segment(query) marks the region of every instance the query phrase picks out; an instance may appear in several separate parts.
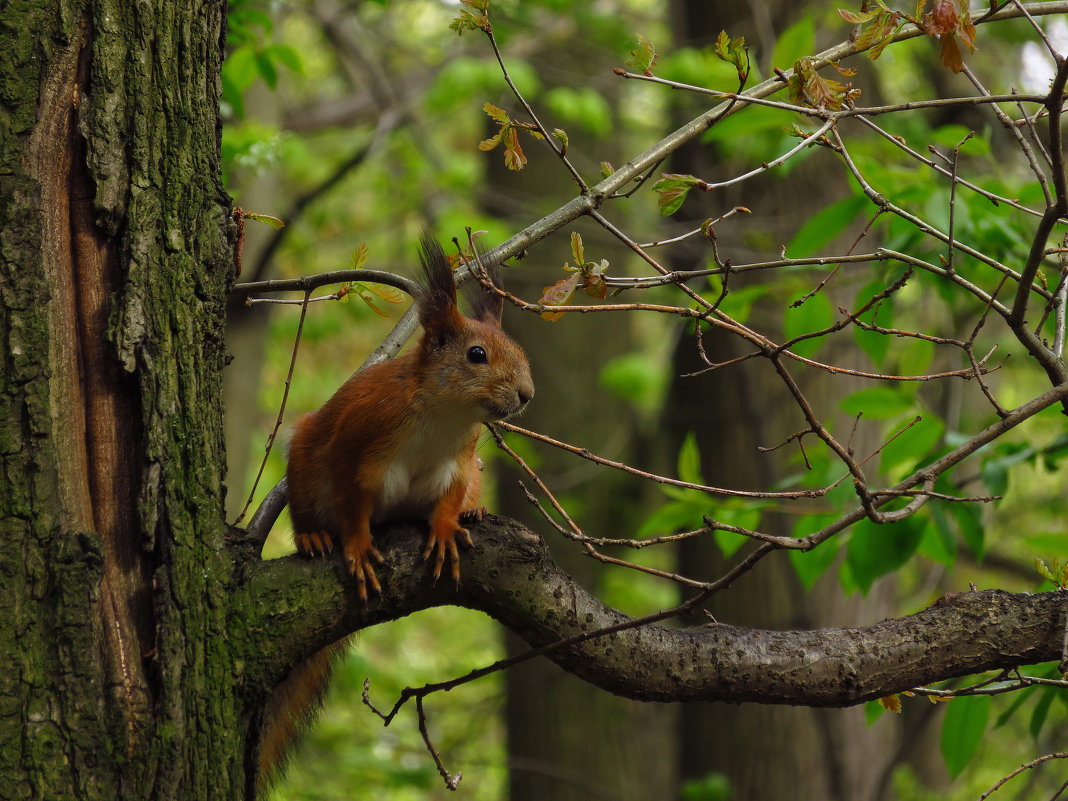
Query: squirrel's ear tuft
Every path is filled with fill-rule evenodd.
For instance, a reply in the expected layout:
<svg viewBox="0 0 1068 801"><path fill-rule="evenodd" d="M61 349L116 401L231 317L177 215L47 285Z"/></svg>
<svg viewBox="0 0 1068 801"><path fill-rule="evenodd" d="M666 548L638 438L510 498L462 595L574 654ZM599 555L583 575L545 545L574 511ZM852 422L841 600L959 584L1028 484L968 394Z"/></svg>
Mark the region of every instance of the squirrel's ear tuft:
<svg viewBox="0 0 1068 801"><path fill-rule="evenodd" d="M422 247L421 258L425 284L417 300L419 311L420 322L424 329L437 340L441 341L459 332L462 326L462 318L457 307L455 279L442 247L429 231L424 231L421 240Z"/></svg>
<svg viewBox="0 0 1068 801"><path fill-rule="evenodd" d="M503 287L500 263L487 261L479 254L477 263L472 268L476 273L475 278L465 285L465 296L471 308L471 316L475 319L485 323L500 325L504 302L500 295L487 289L478 279L478 273L483 272L483 281L486 277L494 287Z"/></svg>

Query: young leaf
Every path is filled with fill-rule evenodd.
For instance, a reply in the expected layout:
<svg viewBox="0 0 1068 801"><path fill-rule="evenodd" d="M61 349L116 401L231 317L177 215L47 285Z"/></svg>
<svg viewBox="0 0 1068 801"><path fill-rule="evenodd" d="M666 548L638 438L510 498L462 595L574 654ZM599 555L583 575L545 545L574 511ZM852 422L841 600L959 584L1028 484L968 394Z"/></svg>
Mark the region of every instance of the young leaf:
<svg viewBox="0 0 1068 801"><path fill-rule="evenodd" d="M392 304L403 304L406 295L400 290L387 285L377 284L369 284L368 289L380 298L385 301Z"/></svg>
<svg viewBox="0 0 1068 801"><path fill-rule="evenodd" d="M671 174L666 173L651 187L659 194L658 203L661 216L669 216L680 208L691 188L696 187L704 189L709 185L702 180L690 175Z"/></svg>
<svg viewBox="0 0 1068 801"><path fill-rule="evenodd" d="M507 112L486 100L483 106L483 111L496 122L502 125L510 125L512 122Z"/></svg>
<svg viewBox="0 0 1068 801"><path fill-rule="evenodd" d="M568 134L562 129L558 128L554 128L551 134L554 140L558 142L560 146L562 154L566 154L569 143ZM537 134L533 130L531 134Z"/></svg>
<svg viewBox="0 0 1068 801"><path fill-rule="evenodd" d="M798 105L806 105L816 108L841 109L847 101L859 96L859 90L853 88L851 84L846 84L821 76L809 57L803 57L795 62L793 66L794 71L788 82L788 90L791 101Z"/></svg>
<svg viewBox="0 0 1068 801"><path fill-rule="evenodd" d="M364 302L375 314L381 317L388 318L390 313L379 305L376 297L365 284L358 282L352 282L349 286Z"/></svg>
<svg viewBox="0 0 1068 801"><path fill-rule="evenodd" d="M652 69L658 62L659 56L651 42L641 34L637 34L637 47L630 51L630 58L625 61L625 65L647 76L652 76Z"/></svg>
<svg viewBox="0 0 1068 801"><path fill-rule="evenodd" d="M517 130L509 127L504 135L505 149L504 154L505 164L508 169L515 171L521 170L527 164L527 159L520 145Z"/></svg>
<svg viewBox="0 0 1068 801"><path fill-rule="evenodd" d="M368 252L367 243L361 242L353 253L351 259L351 269L362 269L366 263Z"/></svg>
<svg viewBox="0 0 1068 801"><path fill-rule="evenodd" d="M566 278L548 287L544 288L542 296L538 302L545 305L560 306L569 304L582 278L581 273L576 271ZM564 312L554 311L546 311L541 314L543 319L553 322L563 316Z"/></svg>
<svg viewBox="0 0 1068 801"><path fill-rule="evenodd" d="M503 128L493 136L480 141L478 145L478 149L484 151L488 151L493 149L500 143L503 133L507 129Z"/></svg>
<svg viewBox="0 0 1068 801"><path fill-rule="evenodd" d="M726 31L721 30L713 47L713 53L721 60L735 66L740 81L744 82L749 73L749 62L748 51L744 37L738 37L732 41Z"/></svg>
<svg viewBox="0 0 1068 801"><path fill-rule="evenodd" d="M459 15L451 21L449 27L460 35L466 30L481 30L487 33L492 32L492 26L489 20L488 13L489 0L460 0L464 8L460 9Z"/></svg>
<svg viewBox="0 0 1068 801"><path fill-rule="evenodd" d="M580 266L585 263L584 252L584 247L581 235L577 232L573 231L570 235L570 244L572 256L575 264Z"/></svg>
<svg viewBox="0 0 1068 801"><path fill-rule="evenodd" d="M892 695L884 697L878 699L879 704L885 709L900 715L902 709L901 701L899 695Z"/></svg>
<svg viewBox="0 0 1068 801"><path fill-rule="evenodd" d="M877 15L878 11L855 12L839 8L841 9L837 9L839 15L848 23L858 25L868 22Z"/></svg>
<svg viewBox="0 0 1068 801"><path fill-rule="evenodd" d="M285 227L286 223L282 220L276 217L269 215L247 212L242 213L245 219L256 221L269 225L276 230L280 230Z"/></svg>

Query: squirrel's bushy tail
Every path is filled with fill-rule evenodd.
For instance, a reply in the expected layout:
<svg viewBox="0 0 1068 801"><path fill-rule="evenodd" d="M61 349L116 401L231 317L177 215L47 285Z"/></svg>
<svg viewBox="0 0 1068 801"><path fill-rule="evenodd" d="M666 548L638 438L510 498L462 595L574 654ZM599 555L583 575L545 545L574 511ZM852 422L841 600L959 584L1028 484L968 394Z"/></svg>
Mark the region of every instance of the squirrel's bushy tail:
<svg viewBox="0 0 1068 801"><path fill-rule="evenodd" d="M255 745L257 766L254 793L249 797L257 797L283 773L290 750L299 731L309 725L318 714L336 663L344 655L350 640L346 637L320 651L294 668L286 679L275 688L263 712L259 738Z"/></svg>

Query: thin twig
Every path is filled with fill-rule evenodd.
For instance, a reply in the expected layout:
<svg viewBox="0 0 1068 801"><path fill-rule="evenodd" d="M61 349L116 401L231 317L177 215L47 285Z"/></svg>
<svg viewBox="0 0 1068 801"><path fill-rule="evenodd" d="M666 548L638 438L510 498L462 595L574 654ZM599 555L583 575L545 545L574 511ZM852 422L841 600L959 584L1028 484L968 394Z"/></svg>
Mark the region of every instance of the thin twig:
<svg viewBox="0 0 1068 801"><path fill-rule="evenodd" d="M556 142L551 132L541 123L532 107L525 98L514 83L508 71L498 45L491 29L484 31L489 41L504 78L507 84L549 146L571 174L578 185L581 193L585 194L589 192L589 188L585 181L568 159L564 147Z"/></svg>
<svg viewBox="0 0 1068 801"><path fill-rule="evenodd" d="M296 362L310 295L310 289L305 295L295 336L291 358L287 375L284 384L284 390L275 424L265 444L265 451L248 497L242 510L232 525L236 527L244 518L253 501L257 487L265 469L267 461L279 430L282 424Z"/></svg>
<svg viewBox="0 0 1068 801"><path fill-rule="evenodd" d="M978 801L983 801L1009 781L1025 771L1033 768L1047 761L1055 759L1068 759L1068 751L1047 754L1030 761L1022 765L1001 779L987 791L979 797Z"/></svg>

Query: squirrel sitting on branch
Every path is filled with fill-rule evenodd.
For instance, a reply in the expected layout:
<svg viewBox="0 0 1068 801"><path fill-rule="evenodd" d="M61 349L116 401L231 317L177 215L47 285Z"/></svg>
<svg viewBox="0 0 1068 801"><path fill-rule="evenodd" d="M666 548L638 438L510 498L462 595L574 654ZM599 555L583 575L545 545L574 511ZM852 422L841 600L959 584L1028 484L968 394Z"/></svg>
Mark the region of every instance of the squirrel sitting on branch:
<svg viewBox="0 0 1068 801"><path fill-rule="evenodd" d="M338 544L361 599L366 600L368 590L381 591L374 565L383 561L373 542L371 526L388 520L427 519L430 529L423 557L432 560L435 580L448 559L454 580L460 580L458 544L470 546L470 536L463 523L480 520L485 510L480 505L480 467L475 451L481 423L502 420L523 410L535 392L524 351L500 329L503 299L487 291L477 292L470 318L458 310L454 278L441 245L425 232L422 239L422 264L425 283L415 298L423 333L417 345L402 356L372 366L352 376L322 408L297 420L290 445L287 475L290 510L297 549L308 555L326 555Z"/></svg>

